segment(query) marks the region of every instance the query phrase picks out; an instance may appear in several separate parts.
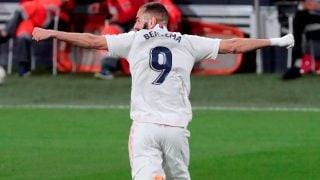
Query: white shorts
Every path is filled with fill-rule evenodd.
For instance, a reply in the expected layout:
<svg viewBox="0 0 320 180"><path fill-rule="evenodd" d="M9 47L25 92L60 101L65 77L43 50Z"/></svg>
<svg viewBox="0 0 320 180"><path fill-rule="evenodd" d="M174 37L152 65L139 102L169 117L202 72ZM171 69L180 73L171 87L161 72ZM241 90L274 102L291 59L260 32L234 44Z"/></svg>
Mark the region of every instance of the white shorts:
<svg viewBox="0 0 320 180"><path fill-rule="evenodd" d="M132 172L132 179L137 180L153 180L155 176L161 176L168 180L174 179L177 180L189 180L190 177L188 169L189 163L189 145L188 138L190 137L190 133L187 129L180 127L176 127L156 124L148 123L143 123L133 122L131 129L128 146L129 146L129 155Z"/></svg>

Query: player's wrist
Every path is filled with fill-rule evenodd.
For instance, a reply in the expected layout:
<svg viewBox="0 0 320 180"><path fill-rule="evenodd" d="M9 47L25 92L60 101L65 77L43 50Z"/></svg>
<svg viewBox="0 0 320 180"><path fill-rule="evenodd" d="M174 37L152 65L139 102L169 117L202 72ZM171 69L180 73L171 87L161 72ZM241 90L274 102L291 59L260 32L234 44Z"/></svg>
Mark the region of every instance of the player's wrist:
<svg viewBox="0 0 320 180"><path fill-rule="evenodd" d="M57 38L57 31L53 30L47 30L50 38Z"/></svg>
<svg viewBox="0 0 320 180"><path fill-rule="evenodd" d="M271 38L269 39L271 43L271 46L281 46L281 38Z"/></svg>

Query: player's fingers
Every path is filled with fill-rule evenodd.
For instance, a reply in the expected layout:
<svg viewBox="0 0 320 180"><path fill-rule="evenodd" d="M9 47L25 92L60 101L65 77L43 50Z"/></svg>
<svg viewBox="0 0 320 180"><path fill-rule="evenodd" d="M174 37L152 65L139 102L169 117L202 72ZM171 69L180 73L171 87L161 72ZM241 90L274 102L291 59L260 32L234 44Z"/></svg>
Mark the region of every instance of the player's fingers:
<svg viewBox="0 0 320 180"><path fill-rule="evenodd" d="M289 46L288 44L287 48L292 48L293 47L295 43L294 40L294 36L291 34L289 34L288 36L289 42Z"/></svg>
<svg viewBox="0 0 320 180"><path fill-rule="evenodd" d="M32 35L35 35L38 30L38 27L35 27L33 30Z"/></svg>
<svg viewBox="0 0 320 180"><path fill-rule="evenodd" d="M33 29L32 35L32 39L36 40L37 42L38 40L37 34L38 28L37 27Z"/></svg>
<svg viewBox="0 0 320 180"><path fill-rule="evenodd" d="M34 40L39 41L39 38L35 33L32 38Z"/></svg>
<svg viewBox="0 0 320 180"><path fill-rule="evenodd" d="M37 39L34 33L32 36L32 39L37 41Z"/></svg>
<svg viewBox="0 0 320 180"><path fill-rule="evenodd" d="M37 41L39 41L43 39L44 36L45 38L45 33L43 29L36 27L33 31L32 36L33 34L33 39Z"/></svg>

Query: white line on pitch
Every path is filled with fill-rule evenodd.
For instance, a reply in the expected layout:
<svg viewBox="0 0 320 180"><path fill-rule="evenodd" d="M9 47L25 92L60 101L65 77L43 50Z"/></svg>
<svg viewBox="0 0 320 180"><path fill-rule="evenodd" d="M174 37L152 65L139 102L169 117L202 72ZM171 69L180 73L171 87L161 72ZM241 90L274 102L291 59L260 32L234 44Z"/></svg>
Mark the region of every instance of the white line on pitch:
<svg viewBox="0 0 320 180"><path fill-rule="evenodd" d="M284 111L311 112L320 112L320 108L311 108L289 107L238 107L234 107L214 106L193 106L193 110L206 110L227 111ZM10 108L23 109L129 109L129 105L47 105L43 104L45 105L0 105L0 109Z"/></svg>

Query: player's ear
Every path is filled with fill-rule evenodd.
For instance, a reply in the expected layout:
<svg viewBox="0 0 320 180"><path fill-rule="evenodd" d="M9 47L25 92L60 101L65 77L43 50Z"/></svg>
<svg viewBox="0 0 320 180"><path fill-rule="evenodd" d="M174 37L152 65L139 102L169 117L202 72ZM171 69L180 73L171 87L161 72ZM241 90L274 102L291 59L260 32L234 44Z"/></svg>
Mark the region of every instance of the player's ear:
<svg viewBox="0 0 320 180"><path fill-rule="evenodd" d="M153 28L157 23L157 21L156 17L152 16L150 20L149 21L149 27Z"/></svg>

